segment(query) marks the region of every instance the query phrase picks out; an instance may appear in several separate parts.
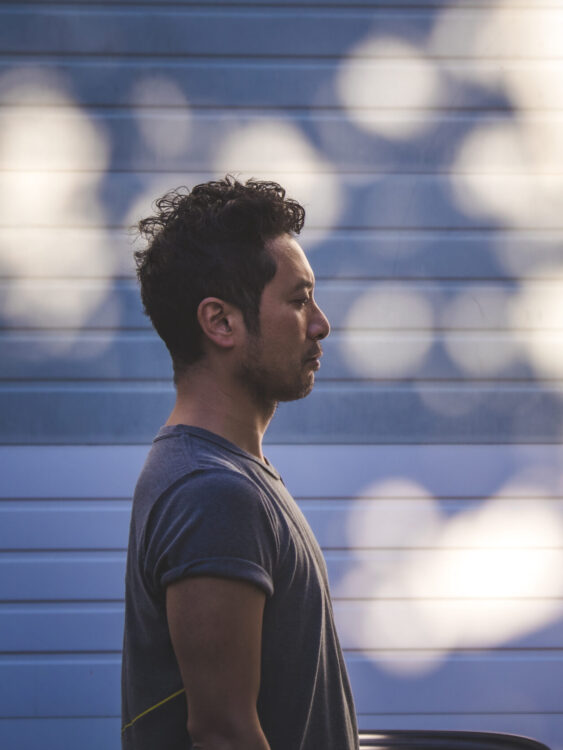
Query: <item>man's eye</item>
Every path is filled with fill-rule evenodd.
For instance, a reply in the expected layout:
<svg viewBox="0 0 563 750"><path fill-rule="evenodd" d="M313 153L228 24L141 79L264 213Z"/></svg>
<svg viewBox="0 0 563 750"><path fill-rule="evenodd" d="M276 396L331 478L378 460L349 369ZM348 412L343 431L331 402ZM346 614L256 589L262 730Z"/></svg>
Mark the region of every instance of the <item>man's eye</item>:
<svg viewBox="0 0 563 750"><path fill-rule="evenodd" d="M306 297L305 298L301 298L296 300L294 300L294 303L300 306L304 306L310 302L310 298Z"/></svg>

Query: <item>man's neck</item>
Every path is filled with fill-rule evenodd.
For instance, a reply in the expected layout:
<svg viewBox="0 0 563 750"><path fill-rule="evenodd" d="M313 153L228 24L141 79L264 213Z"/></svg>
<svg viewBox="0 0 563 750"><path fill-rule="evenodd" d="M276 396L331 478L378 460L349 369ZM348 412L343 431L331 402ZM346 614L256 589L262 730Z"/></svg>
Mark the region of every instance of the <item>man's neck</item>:
<svg viewBox="0 0 563 750"><path fill-rule="evenodd" d="M258 404L251 394L241 385L228 381L222 381L204 368L198 368L183 377L178 385L176 403L166 423L167 425L184 424L206 429L228 440L263 461L262 439L275 410L275 405Z"/></svg>

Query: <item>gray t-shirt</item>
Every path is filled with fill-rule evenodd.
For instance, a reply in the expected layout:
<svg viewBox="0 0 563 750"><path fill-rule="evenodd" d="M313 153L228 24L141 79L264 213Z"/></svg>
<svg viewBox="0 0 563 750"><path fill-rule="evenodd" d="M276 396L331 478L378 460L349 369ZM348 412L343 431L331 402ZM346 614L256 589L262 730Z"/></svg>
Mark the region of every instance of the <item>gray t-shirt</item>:
<svg viewBox="0 0 563 750"><path fill-rule="evenodd" d="M246 580L266 593L262 638L261 684L258 701L258 717L272 750L355 750L358 746L356 719L350 687L334 624L325 563L319 547L305 519L274 467L262 462L221 437L200 428L173 426L160 429L135 489L131 523L126 576L126 606L122 682L122 743L125 750L189 750L191 745L186 726L187 717L186 698L167 627L165 604L165 586L186 576L214 576Z"/></svg>

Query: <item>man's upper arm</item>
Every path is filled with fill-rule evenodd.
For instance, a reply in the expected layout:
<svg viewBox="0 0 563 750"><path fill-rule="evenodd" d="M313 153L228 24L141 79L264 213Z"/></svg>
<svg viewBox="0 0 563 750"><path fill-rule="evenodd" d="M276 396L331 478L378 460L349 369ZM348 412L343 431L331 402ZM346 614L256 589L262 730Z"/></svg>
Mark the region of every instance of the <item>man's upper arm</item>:
<svg viewBox="0 0 563 750"><path fill-rule="evenodd" d="M166 600L168 623L174 649L187 695L189 732L194 742L204 741L204 747L212 748L214 741L233 740L232 748L246 747L258 750L268 750L268 745L260 728L256 707L260 683L262 627L265 593L255 585L241 580L199 576L180 579L167 587Z"/></svg>

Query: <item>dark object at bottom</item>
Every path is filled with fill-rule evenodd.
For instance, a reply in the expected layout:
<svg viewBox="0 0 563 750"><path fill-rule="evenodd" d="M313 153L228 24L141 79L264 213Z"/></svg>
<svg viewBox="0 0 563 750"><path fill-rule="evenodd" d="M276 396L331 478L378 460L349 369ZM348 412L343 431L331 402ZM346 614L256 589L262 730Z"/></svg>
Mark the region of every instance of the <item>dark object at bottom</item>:
<svg viewBox="0 0 563 750"><path fill-rule="evenodd" d="M499 733L464 731L391 730L393 731L360 731L360 750L368 750L375 747L381 750L550 750L547 746L535 740L516 735Z"/></svg>

